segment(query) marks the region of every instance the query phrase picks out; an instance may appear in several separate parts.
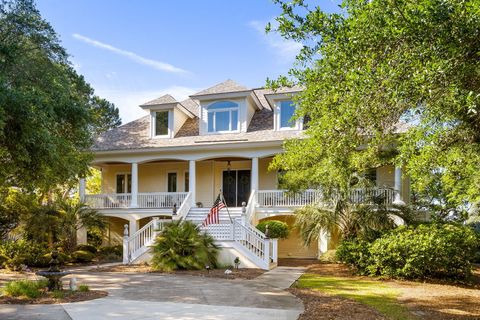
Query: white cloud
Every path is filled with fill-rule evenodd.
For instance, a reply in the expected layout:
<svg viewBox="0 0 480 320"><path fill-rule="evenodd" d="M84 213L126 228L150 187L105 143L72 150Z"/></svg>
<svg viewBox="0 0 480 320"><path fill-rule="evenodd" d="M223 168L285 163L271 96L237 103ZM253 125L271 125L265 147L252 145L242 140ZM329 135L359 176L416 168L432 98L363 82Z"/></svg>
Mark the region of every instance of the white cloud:
<svg viewBox="0 0 480 320"><path fill-rule="evenodd" d="M168 93L179 101L186 99L190 95L198 91L198 89L194 88L179 86L173 86L159 90L143 91L129 91L110 89L96 89L95 94L115 104L115 106L119 108L120 115L123 124L139 118L147 114L144 110L139 107L140 104L147 102Z"/></svg>
<svg viewBox="0 0 480 320"><path fill-rule="evenodd" d="M262 36L265 42L284 63L289 63L293 62L297 54L299 53L303 46L301 43L296 42L292 40L288 40L283 38L277 33L273 32L266 34L265 31L266 22L258 21L255 20L248 23L250 27L257 31L258 34ZM271 21L272 25L275 25L275 21Z"/></svg>
<svg viewBox="0 0 480 320"><path fill-rule="evenodd" d="M167 63L146 58L139 55L133 52L117 48L109 44L104 43L87 37L76 33L72 35L74 38L87 44L99 48L104 49L122 56L126 57L131 60L137 63L148 66L161 71L173 73L179 73L184 74L189 72L183 69L179 68Z"/></svg>

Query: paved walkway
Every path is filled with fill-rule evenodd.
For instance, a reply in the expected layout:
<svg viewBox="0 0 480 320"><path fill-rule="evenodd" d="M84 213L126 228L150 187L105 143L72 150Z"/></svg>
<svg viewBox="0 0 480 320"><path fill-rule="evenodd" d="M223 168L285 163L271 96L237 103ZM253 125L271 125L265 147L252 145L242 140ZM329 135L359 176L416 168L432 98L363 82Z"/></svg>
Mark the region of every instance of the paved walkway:
<svg viewBox="0 0 480 320"><path fill-rule="evenodd" d="M301 301L282 289L289 287L301 274L303 270L299 268L279 267L253 280L233 280L159 274L121 273L100 273L81 271L68 277L76 276L78 283L86 283L93 289L99 289L109 291L109 297L83 302L55 305L30 305L26 306L10 305L0 305L0 319L30 320L45 319L61 320L68 319L78 320L115 319L144 319L221 320L225 319L238 320L242 319L255 320L259 319L268 320L295 320L303 309Z"/></svg>

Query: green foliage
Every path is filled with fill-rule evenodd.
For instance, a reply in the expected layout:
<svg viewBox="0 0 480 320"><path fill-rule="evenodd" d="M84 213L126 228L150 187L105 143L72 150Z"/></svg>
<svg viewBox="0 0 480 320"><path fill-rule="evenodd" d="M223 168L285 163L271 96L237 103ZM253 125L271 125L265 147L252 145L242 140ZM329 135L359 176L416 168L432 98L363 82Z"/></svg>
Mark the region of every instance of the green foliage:
<svg viewBox="0 0 480 320"><path fill-rule="evenodd" d="M78 286L78 291L81 292L89 292L90 290L89 286L85 284L82 284Z"/></svg>
<svg viewBox="0 0 480 320"><path fill-rule="evenodd" d="M455 208L467 202L474 203L480 201L480 101L480 82L476 81L480 65L479 52L480 1L472 0L389 0L383 1L343 0L341 13L326 13L320 5L307 5L307 1L293 1L275 0L284 11L276 18L278 25L276 29L285 38L303 43L304 47L288 77L281 77L270 85L300 84L306 89L294 98L299 106L296 116L309 118L306 140L289 140L285 145L286 152L275 157L273 168L287 170L285 179L291 189L313 186L341 189L347 188L351 173L386 164L404 165L412 179L412 187L419 192L431 191L437 185L442 189L437 196L445 200L446 208ZM412 126L398 126L402 121Z"/></svg>
<svg viewBox="0 0 480 320"><path fill-rule="evenodd" d="M98 254L101 255L108 255L113 254L121 257L123 254L123 246L121 245L118 245L114 246L103 246L99 248L98 249Z"/></svg>
<svg viewBox="0 0 480 320"><path fill-rule="evenodd" d="M61 290L56 290L52 292L52 297L56 299L63 299L65 296L65 292Z"/></svg>
<svg viewBox="0 0 480 320"><path fill-rule="evenodd" d="M2 268L6 265L5 264L9 259L8 257L3 254L0 254L0 268Z"/></svg>
<svg viewBox="0 0 480 320"><path fill-rule="evenodd" d="M46 259L48 259L44 256L48 253L46 245L39 244L32 242L24 240L19 240L15 241L5 241L0 244L0 255L6 256L8 260L3 264L9 269L16 270L20 270L22 265L31 266L44 266L46 263Z"/></svg>
<svg viewBox="0 0 480 320"><path fill-rule="evenodd" d="M0 163L0 185L21 187L30 190L40 190L47 193L53 186L76 180L78 176L87 173L92 154L84 151L89 149L96 134L111 127L119 124L118 111L113 105L95 96L92 89L74 69L68 59L68 55L61 46L57 35L50 25L41 17L32 0L8 0L0 2Z"/></svg>
<svg viewBox="0 0 480 320"><path fill-rule="evenodd" d="M168 271L179 270L204 269L207 265L213 268L217 266L217 255L218 247L216 246L212 237L200 231L198 227L189 221L177 221L166 224L157 238L153 246L152 267L157 270Z"/></svg>
<svg viewBox="0 0 480 320"><path fill-rule="evenodd" d="M30 280L17 280L8 282L2 290L3 295L13 297L25 297L33 299L38 298L41 294L41 290L47 287L47 280L32 281Z"/></svg>
<svg viewBox="0 0 480 320"><path fill-rule="evenodd" d="M77 245L76 250L79 251L85 251L89 252L93 254L96 254L97 252L97 248L91 245L87 244L79 244L81 245Z"/></svg>
<svg viewBox="0 0 480 320"><path fill-rule="evenodd" d="M358 274L368 274L367 269L371 262L371 258L370 249L371 243L367 241L354 239L344 240L338 245L336 252L336 257L340 262L344 263L355 270Z"/></svg>
<svg viewBox="0 0 480 320"><path fill-rule="evenodd" d="M336 254L336 250L327 250L327 251L319 256L318 260L325 263L338 263L339 261Z"/></svg>
<svg viewBox="0 0 480 320"><path fill-rule="evenodd" d="M95 255L93 253L86 251L79 250L74 252L71 255L73 261L82 263L87 262L92 262L95 257Z"/></svg>
<svg viewBox="0 0 480 320"><path fill-rule="evenodd" d="M285 239L287 238L289 234L289 230L288 225L284 222L276 220L271 220L267 221L264 221L257 224L256 228L262 232L265 233L268 225L268 234L269 238Z"/></svg>
<svg viewBox="0 0 480 320"><path fill-rule="evenodd" d="M386 276L394 278L419 279L431 278L450 279L466 279L471 273L471 264L475 256L475 251L479 246L479 240L471 228L452 224L427 224L414 227L400 227L393 230L371 243L359 240L344 240L337 249L337 256L339 260L354 268L358 273L363 274Z"/></svg>

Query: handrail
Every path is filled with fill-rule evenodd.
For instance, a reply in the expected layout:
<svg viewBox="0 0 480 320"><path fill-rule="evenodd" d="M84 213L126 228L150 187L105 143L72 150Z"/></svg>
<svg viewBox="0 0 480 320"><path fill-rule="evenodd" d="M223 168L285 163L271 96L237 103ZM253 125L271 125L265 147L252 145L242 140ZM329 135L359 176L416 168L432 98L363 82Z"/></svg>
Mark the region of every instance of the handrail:
<svg viewBox="0 0 480 320"><path fill-rule="evenodd" d="M250 194L246 208L246 221L249 223L251 223L255 209L256 203L257 205L256 200L257 191L254 189L252 189Z"/></svg>
<svg viewBox="0 0 480 320"><path fill-rule="evenodd" d="M124 252L123 263L127 264L133 261L138 258L141 254L145 252L148 247L154 242L159 230L163 229L163 223L170 220L160 220L155 217L144 226L138 230L130 236L125 236L123 245L124 247Z"/></svg>
<svg viewBox="0 0 480 320"><path fill-rule="evenodd" d="M192 206L191 200L192 196L191 192L188 192L186 196L181 205L177 211L177 215L173 217L175 220L180 220L185 218L190 210Z"/></svg>

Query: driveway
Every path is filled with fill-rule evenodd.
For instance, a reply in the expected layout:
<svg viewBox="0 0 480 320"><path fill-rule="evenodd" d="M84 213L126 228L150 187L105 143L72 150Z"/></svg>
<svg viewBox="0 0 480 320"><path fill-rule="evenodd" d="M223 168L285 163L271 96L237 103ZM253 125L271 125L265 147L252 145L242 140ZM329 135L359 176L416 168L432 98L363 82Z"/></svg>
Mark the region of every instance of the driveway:
<svg viewBox="0 0 480 320"><path fill-rule="evenodd" d="M265 320L276 319L295 320L303 310L302 302L283 289L291 284L302 272L298 269L280 267L254 280L231 280L190 276L180 276L160 274L142 274L98 273L82 271L73 275L79 283L86 283L93 289L105 290L109 292L109 297L89 301L56 305L0 305L0 319L75 319L84 319L88 320L103 319L165 319L169 320L184 319L216 320L231 319Z"/></svg>

